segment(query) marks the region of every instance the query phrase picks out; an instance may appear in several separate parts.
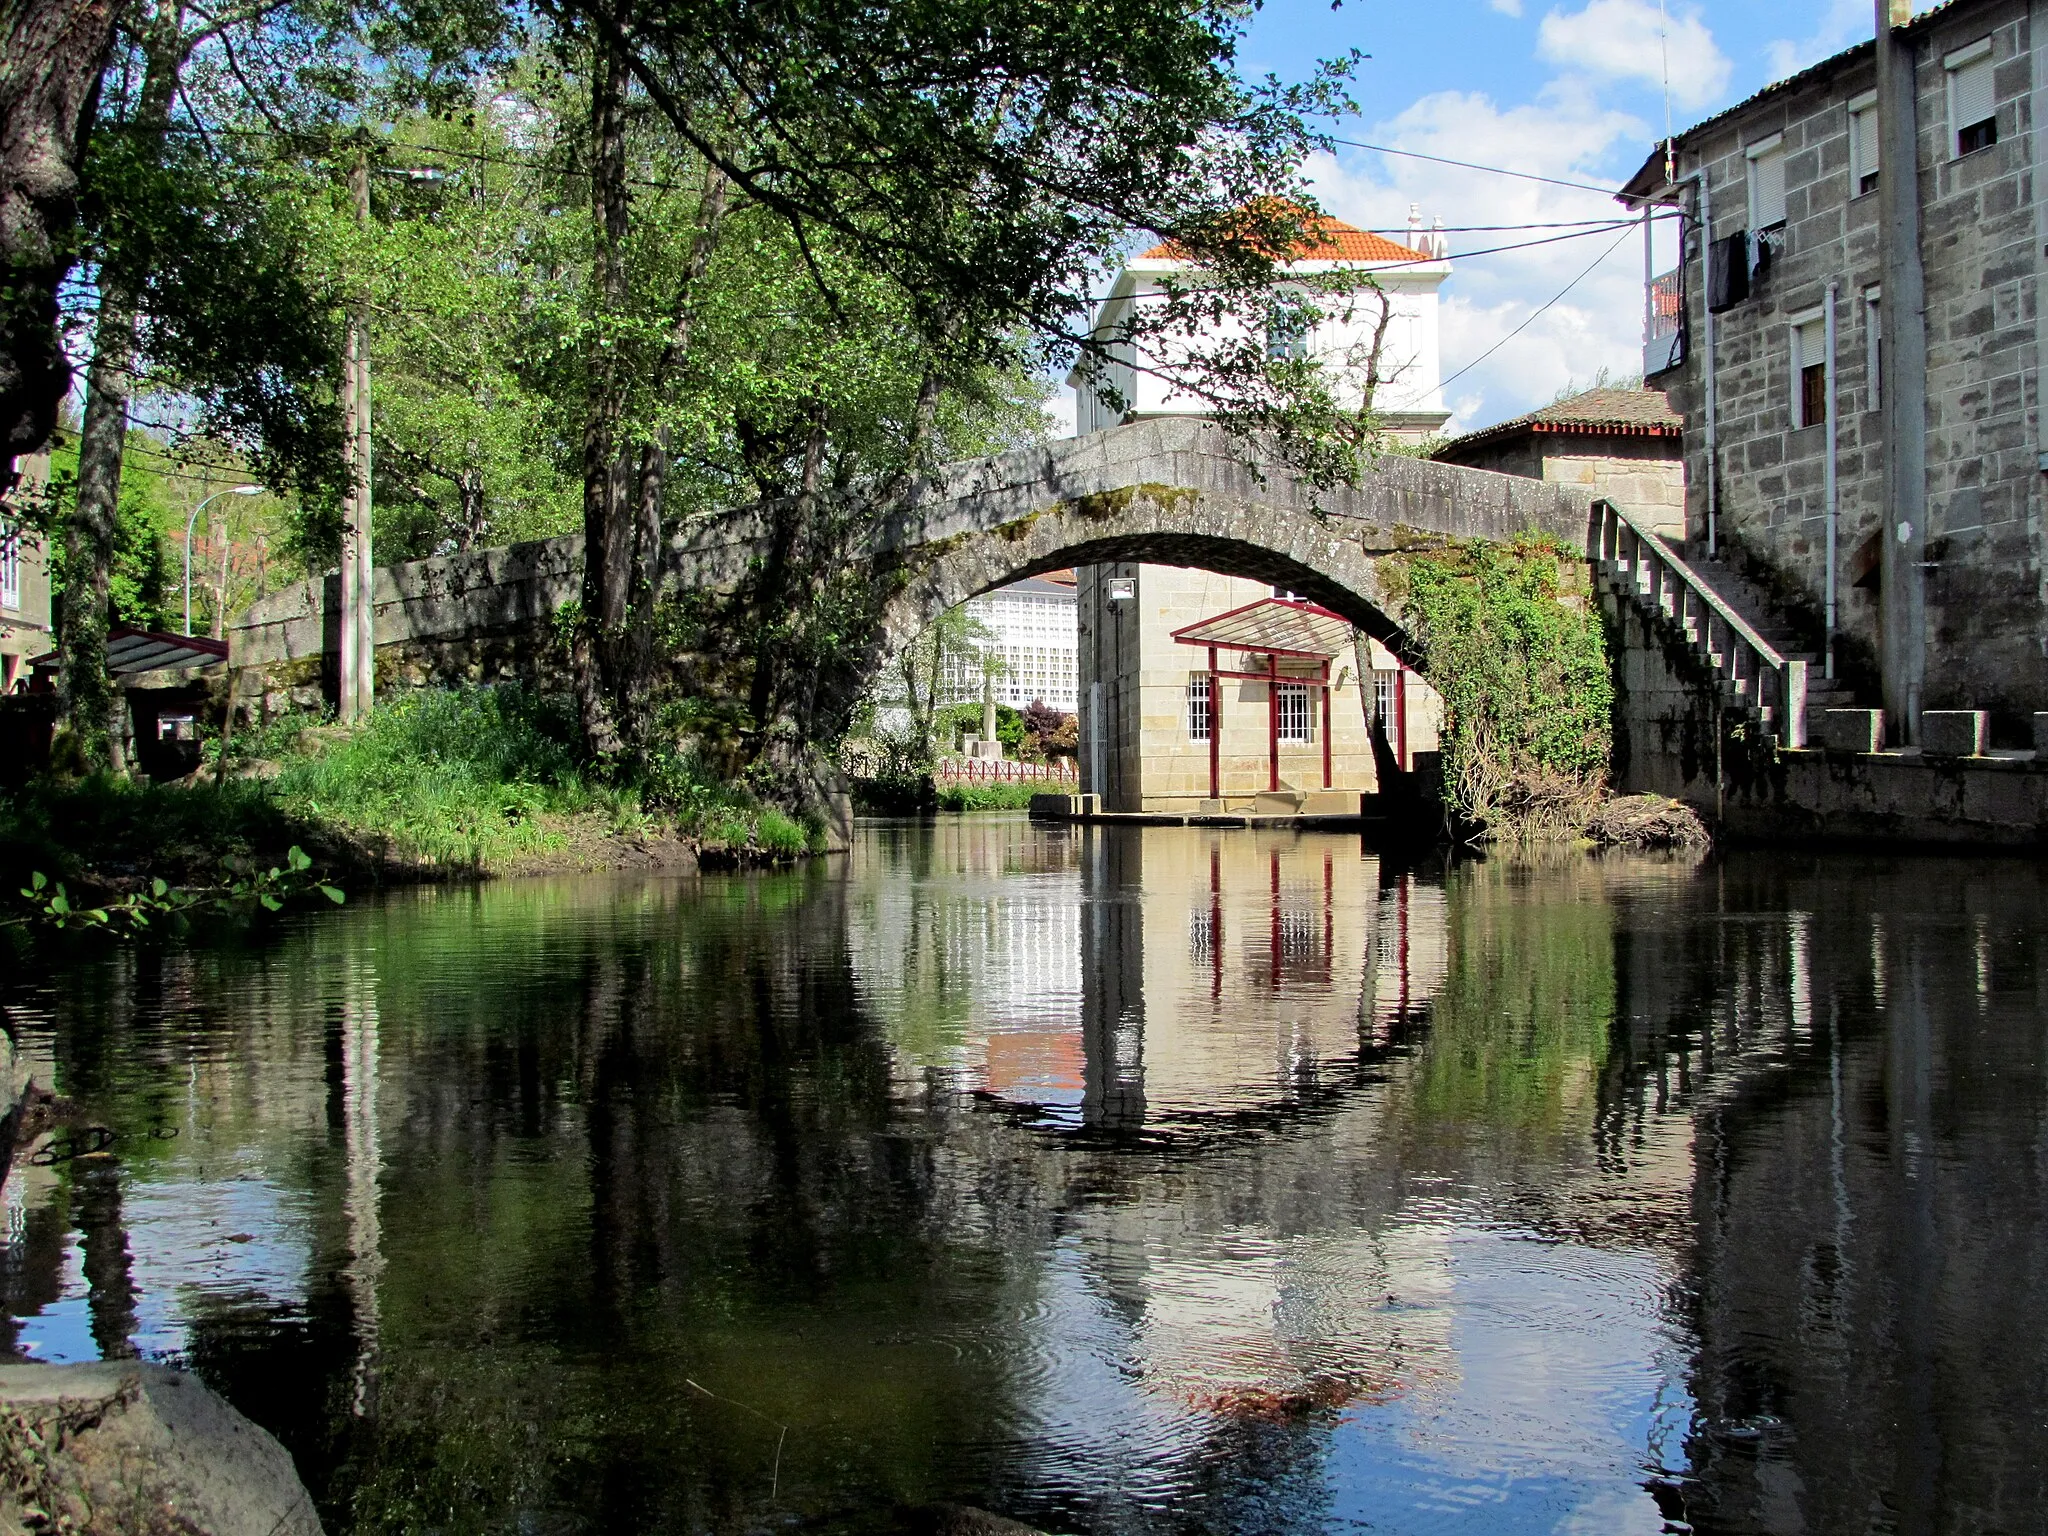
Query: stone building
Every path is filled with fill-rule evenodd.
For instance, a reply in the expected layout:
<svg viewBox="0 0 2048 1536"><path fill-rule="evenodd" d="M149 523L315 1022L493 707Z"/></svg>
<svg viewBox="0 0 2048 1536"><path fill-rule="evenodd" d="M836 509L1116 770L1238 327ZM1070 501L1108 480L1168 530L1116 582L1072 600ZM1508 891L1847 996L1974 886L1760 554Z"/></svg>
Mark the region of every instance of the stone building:
<svg viewBox="0 0 2048 1536"><path fill-rule="evenodd" d="M1420 678L1372 641L1355 652L1347 625L1260 582L1165 565L1129 563L1083 569L1079 585L1080 785L1112 811L1198 812L1206 809L1356 813L1361 793L1379 790L1382 768L1412 769L1418 756L1434 756L1442 703ZM1268 334L1268 351L1314 357L1335 376L1339 398L1354 408L1367 402L1390 437L1410 444L1428 440L1446 424L1439 361L1438 291L1450 272L1448 241L1412 208L1405 244L1327 217L1283 272L1370 271L1378 288L1301 336ZM1171 359L1144 356L1143 343L1113 340L1105 379L1073 374L1079 434L1149 417L1207 414L1207 403L1171 387ZM1199 270L1165 245L1130 262L1095 316L1095 335L1114 339L1130 311L1168 283L1199 282ZM1193 643L1203 625L1221 622L1228 644Z"/></svg>
<svg viewBox="0 0 2048 1536"><path fill-rule="evenodd" d="M1379 789L1382 767L1409 769L1436 750L1442 702L1422 681L1374 641L1353 642L1350 626L1334 614L1256 581L1192 569L1131 562L1080 569L1081 788L1102 796L1105 811L1357 813L1361 794Z"/></svg>
<svg viewBox="0 0 2048 1536"><path fill-rule="evenodd" d="M1454 438L1430 455L1440 461L1582 487L1629 510L1656 531L1681 540L1684 536L1685 477L1683 421L1670 407L1662 390L1594 388L1485 429Z"/></svg>
<svg viewBox="0 0 2048 1536"><path fill-rule="evenodd" d="M2027 745L2029 714L2048 707L2048 413L2042 406L2048 308L2039 302L2048 252L2048 138L2034 129L2048 83L2048 25L2021 0L1952 0L1768 88L1661 145L1622 193L1626 204L1683 218L1680 267L1653 282L1647 367L1685 423L1687 549L1722 556L1794 626L1808 651L1828 652L1871 705L1882 695L1895 733L1917 741L1921 709L1990 709L1994 743ZM1887 273L1924 282L1924 306L1886 304ZM1911 184L1886 185L1909 143L1916 157ZM1924 441L1924 476L1912 460Z"/></svg>

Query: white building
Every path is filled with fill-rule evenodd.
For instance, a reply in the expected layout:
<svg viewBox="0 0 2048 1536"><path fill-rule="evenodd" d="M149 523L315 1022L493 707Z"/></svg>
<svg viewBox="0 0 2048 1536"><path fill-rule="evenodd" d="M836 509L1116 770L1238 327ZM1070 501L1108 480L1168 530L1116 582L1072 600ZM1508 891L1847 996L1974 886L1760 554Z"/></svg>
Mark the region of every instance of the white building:
<svg viewBox="0 0 2048 1536"><path fill-rule="evenodd" d="M1395 437L1416 440L1439 433L1450 418L1441 394L1438 291L1451 270L1447 240L1440 229L1423 229L1419 212L1411 206L1407 241L1401 243L1328 217L1317 221L1314 237L1281 272L1302 277L1345 271L1371 273L1375 289L1318 303L1331 312L1305 336L1268 333L1268 351L1319 359L1337 380L1338 399L1351 409L1363 404L1368 379L1373 380L1371 403L1383 426ZM1077 432L1081 434L1148 417L1209 413L1209 402L1174 388L1172 374L1186 366L1170 338L1133 339L1127 334L1134 311L1161 298L1170 282L1185 288L1200 282L1200 269L1165 244L1146 251L1123 268L1097 313L1092 333L1111 358L1098 380L1078 369L1066 381L1076 392Z"/></svg>
<svg viewBox="0 0 2048 1536"><path fill-rule="evenodd" d="M1036 700L1068 714L1077 710L1079 661L1075 582L1072 571L1060 571L1018 582L970 600L964 607L970 616L991 630L1003 669L993 685L995 702L1022 709ZM942 690L942 703L981 702L984 695L984 675L972 658L948 654Z"/></svg>

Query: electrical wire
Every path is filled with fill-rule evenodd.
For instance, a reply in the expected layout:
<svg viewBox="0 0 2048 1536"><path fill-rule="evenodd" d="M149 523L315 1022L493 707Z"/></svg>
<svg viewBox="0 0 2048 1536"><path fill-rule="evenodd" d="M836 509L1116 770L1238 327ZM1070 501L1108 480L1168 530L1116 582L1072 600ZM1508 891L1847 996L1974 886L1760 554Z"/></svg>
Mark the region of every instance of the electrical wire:
<svg viewBox="0 0 2048 1536"><path fill-rule="evenodd" d="M1392 156L1414 159L1476 171L1615 197L1619 194L1614 188L1567 180L1419 152L1332 137L1329 142Z"/></svg>
<svg viewBox="0 0 2048 1536"><path fill-rule="evenodd" d="M1622 235L1553 297L1532 313L1519 325L1477 357L1440 382L1439 388L1445 388L1493 355L1522 332L1545 312L1559 302L1620 247L1634 227L1634 221L1630 221L1630 228L1623 231Z"/></svg>

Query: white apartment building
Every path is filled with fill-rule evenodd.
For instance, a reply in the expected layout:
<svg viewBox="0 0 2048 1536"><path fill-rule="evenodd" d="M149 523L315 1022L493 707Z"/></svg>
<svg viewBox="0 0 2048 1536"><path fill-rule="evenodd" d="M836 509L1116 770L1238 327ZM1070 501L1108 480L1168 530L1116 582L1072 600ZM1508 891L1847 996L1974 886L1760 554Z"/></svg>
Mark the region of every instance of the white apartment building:
<svg viewBox="0 0 2048 1536"><path fill-rule="evenodd" d="M968 614L992 631L1002 668L993 686L994 701L1021 709L1036 701L1070 714L1078 708L1079 657L1075 578L1069 570L1024 580L974 598L965 605ZM942 703L982 702L985 676L973 657L948 654L942 688Z"/></svg>

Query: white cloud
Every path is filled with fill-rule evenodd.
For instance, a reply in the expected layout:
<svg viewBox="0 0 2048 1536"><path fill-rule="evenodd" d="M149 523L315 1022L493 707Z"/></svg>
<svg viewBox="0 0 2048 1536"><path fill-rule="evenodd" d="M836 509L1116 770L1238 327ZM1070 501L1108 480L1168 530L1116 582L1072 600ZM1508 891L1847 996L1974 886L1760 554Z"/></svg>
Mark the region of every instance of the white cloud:
<svg viewBox="0 0 2048 1536"><path fill-rule="evenodd" d="M1661 11L1655 0L1592 0L1579 12L1550 11L1540 23L1538 57L1563 68L1605 78L1637 80L1661 88L1668 72L1672 101L1687 108L1701 108L1721 97L1732 75L1732 66L1696 12Z"/></svg>
<svg viewBox="0 0 2048 1536"><path fill-rule="evenodd" d="M1825 58L1870 35L1874 25L1873 8L1864 0L1832 0L1813 35L1799 40L1783 38L1770 41L1765 49L1773 79L1781 79Z"/></svg>
<svg viewBox="0 0 2048 1536"><path fill-rule="evenodd" d="M1442 372L1447 379L1515 330L1619 241L1619 246L1522 332L1448 386L1446 404L1454 413L1452 430L1470 430L1544 404L1567 383L1588 381L1602 366L1621 376L1640 369L1641 251L1638 237L1614 228L1535 245L1571 229L1478 230L1470 226L1523 226L1619 220L1623 212L1609 195L1417 161L1361 155L1340 163L1323 157L1311 166L1318 197L1333 213L1363 227L1400 230L1411 202L1452 229L1453 270L1440 300ZM1608 158L1621 147L1648 142L1651 130L1636 118L1611 108L1584 82L1554 81L1532 102L1504 109L1482 94L1447 92L1426 97L1359 137L1400 148L1547 177L1609 184Z"/></svg>
<svg viewBox="0 0 2048 1536"><path fill-rule="evenodd" d="M1522 0L1489 0L1491 8L1501 14L1518 18L1523 15L1523 5Z"/></svg>
<svg viewBox="0 0 2048 1536"><path fill-rule="evenodd" d="M1077 423L1077 401L1075 393L1062 382L1053 391L1041 407L1046 420L1048 434L1054 438L1069 438L1076 435Z"/></svg>

